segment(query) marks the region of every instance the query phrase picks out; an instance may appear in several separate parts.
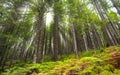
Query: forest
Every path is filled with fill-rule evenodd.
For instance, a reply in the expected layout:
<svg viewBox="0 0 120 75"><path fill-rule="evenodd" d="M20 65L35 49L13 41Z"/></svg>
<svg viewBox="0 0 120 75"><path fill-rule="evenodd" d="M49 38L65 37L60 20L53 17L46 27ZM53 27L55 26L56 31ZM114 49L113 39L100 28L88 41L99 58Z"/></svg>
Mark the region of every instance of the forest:
<svg viewBox="0 0 120 75"><path fill-rule="evenodd" d="M120 75L120 0L0 0L0 75Z"/></svg>

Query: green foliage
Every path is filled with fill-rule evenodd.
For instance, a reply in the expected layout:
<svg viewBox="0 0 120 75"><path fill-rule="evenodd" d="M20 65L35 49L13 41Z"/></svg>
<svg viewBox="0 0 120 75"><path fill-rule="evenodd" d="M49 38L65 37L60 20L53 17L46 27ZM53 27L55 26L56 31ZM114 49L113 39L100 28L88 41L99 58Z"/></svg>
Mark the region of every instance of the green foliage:
<svg viewBox="0 0 120 75"><path fill-rule="evenodd" d="M90 62L99 63L103 62L101 59L93 57L83 57L83 59L82 57L80 61L84 63L85 62Z"/></svg>
<svg viewBox="0 0 120 75"><path fill-rule="evenodd" d="M106 70L110 72L114 72L115 69L112 65L108 64L104 66L104 70Z"/></svg>
<svg viewBox="0 0 120 75"><path fill-rule="evenodd" d="M119 69L115 69L114 74L116 75L120 75L120 70Z"/></svg>
<svg viewBox="0 0 120 75"><path fill-rule="evenodd" d="M82 52L80 56L83 57L85 57L90 56L94 54L94 51L84 51L86 52Z"/></svg>
<svg viewBox="0 0 120 75"><path fill-rule="evenodd" d="M45 63L37 64L23 64L21 67L17 65L12 68L5 70L7 71L1 74L3 75L23 75L35 73L41 73L39 72L43 73L50 72L48 71L54 68L54 62L43 62Z"/></svg>
<svg viewBox="0 0 120 75"><path fill-rule="evenodd" d="M2 75L25 75L26 73L26 72L30 71L26 69L21 67L16 66L10 69L6 70L7 72L2 73Z"/></svg>
<svg viewBox="0 0 120 75"><path fill-rule="evenodd" d="M118 46L111 46L107 48L103 51L106 53L111 53L116 52L120 52L120 47Z"/></svg>
<svg viewBox="0 0 120 75"><path fill-rule="evenodd" d="M90 67L86 69L81 72L80 71L80 75L91 74L89 75L94 75L98 74L92 71L93 67Z"/></svg>
<svg viewBox="0 0 120 75"><path fill-rule="evenodd" d="M102 50L102 49L98 50L91 50L85 51L81 53L79 53L80 58L83 57L88 57L94 55L100 54Z"/></svg>
<svg viewBox="0 0 120 75"><path fill-rule="evenodd" d="M99 74L104 75L113 75L113 73L105 70L106 71L104 71Z"/></svg>
<svg viewBox="0 0 120 75"><path fill-rule="evenodd" d="M71 74L86 75L86 74L95 75L99 74L102 75L118 75L120 74L120 70L115 68L114 66L106 62L106 60L109 60L109 52L110 53L112 53L108 51L113 51L114 48L114 51L119 51L119 47L111 46L113 47L106 48L103 50L102 48L100 51L96 51L96 54L94 54L94 51L83 52L83 55L79 56L82 58L78 59L76 59L75 60L74 55L71 54L71 56L67 57L64 55L63 57L64 59L60 61L52 62L44 62L40 64L30 64L22 63L18 63L18 65L13 65L15 66L11 68L6 70L6 72L3 72L2 75L24 75L28 74L37 75L60 75L62 74L67 75ZM108 57L107 59L106 57L105 59L105 55L107 58ZM113 61L108 61L111 62ZM80 54L82 54L81 52ZM88 57L85 57L86 56Z"/></svg>

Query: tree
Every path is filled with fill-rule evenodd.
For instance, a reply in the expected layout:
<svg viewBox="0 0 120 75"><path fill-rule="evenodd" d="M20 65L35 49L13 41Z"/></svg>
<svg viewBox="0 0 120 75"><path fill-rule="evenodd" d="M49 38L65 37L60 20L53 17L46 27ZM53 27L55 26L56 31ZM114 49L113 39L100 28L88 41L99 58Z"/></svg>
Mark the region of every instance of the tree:
<svg viewBox="0 0 120 75"><path fill-rule="evenodd" d="M118 0L111 0L111 2L112 2L114 7L116 8L119 15L120 15L120 1Z"/></svg>

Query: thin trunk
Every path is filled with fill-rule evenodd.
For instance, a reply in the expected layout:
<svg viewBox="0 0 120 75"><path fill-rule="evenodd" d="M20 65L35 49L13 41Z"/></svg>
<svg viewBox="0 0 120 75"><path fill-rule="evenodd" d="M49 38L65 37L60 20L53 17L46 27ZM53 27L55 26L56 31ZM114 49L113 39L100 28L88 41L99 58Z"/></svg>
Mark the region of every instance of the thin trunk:
<svg viewBox="0 0 120 75"><path fill-rule="evenodd" d="M83 36L83 38L85 46L85 50L88 51L87 41L86 37L87 37L85 33Z"/></svg>
<svg viewBox="0 0 120 75"><path fill-rule="evenodd" d="M70 24L72 25L70 26L73 38L74 47L74 51L76 56L77 59L78 57L78 50L77 46L76 35L75 31L74 24Z"/></svg>
<svg viewBox="0 0 120 75"><path fill-rule="evenodd" d="M93 49L97 48L95 46L95 44L93 38L93 34L90 30L89 32L91 41Z"/></svg>

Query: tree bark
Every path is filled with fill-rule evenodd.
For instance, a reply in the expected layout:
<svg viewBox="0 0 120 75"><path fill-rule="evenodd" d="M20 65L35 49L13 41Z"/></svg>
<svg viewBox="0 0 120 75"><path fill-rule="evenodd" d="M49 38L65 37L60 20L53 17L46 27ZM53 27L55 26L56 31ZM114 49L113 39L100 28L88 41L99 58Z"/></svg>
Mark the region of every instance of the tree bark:
<svg viewBox="0 0 120 75"><path fill-rule="evenodd" d="M76 36L74 25L72 22L71 26L70 26L73 38L74 48L74 52L77 59L78 57L78 49L77 45Z"/></svg>
<svg viewBox="0 0 120 75"><path fill-rule="evenodd" d="M55 13L54 20L53 33L53 60L56 61L58 56L58 48L59 48L58 44L59 42L58 43L59 39L59 31L58 24L59 26L58 21L59 23L58 19L58 15L56 14Z"/></svg>

